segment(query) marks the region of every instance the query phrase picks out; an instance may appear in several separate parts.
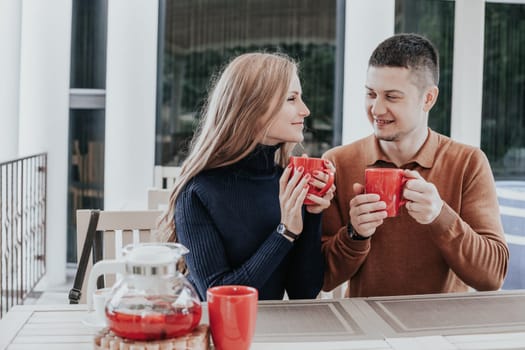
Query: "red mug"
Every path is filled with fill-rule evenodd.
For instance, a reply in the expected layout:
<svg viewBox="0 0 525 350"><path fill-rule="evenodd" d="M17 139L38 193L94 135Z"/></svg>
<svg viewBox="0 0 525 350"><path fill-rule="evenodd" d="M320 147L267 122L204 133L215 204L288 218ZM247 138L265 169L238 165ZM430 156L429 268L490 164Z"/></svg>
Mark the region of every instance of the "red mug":
<svg viewBox="0 0 525 350"><path fill-rule="evenodd" d="M290 164L293 166L291 175L292 177L294 173L294 169L303 166L304 170L302 175L309 174L313 177L313 172L317 170L318 171L324 172L330 176L326 184L322 189L312 186L309 187L308 193L313 194L320 197L324 196L334 183L334 173L325 165L325 160L320 158L303 157L299 157L291 156L290 159ZM317 204L305 197L304 204L306 205L310 205Z"/></svg>
<svg viewBox="0 0 525 350"><path fill-rule="evenodd" d="M256 288L239 285L225 285L209 288L207 291L207 300L210 328L215 349L220 350L249 350L255 330L258 302L258 292Z"/></svg>
<svg viewBox="0 0 525 350"><path fill-rule="evenodd" d="M380 200L386 202L387 217L393 217L398 216L400 207L406 203L402 193L404 185L408 179L404 174L403 169L393 168L367 168L365 171L365 193L374 193L379 194Z"/></svg>

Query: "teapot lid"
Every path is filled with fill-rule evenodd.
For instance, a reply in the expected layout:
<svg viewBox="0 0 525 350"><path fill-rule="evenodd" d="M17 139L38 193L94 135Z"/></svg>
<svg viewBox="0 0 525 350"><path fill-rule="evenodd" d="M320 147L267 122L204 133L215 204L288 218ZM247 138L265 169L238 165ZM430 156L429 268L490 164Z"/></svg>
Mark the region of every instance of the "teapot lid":
<svg viewBox="0 0 525 350"><path fill-rule="evenodd" d="M159 266L172 265L178 261L182 256L188 252L188 249L182 245L177 243L140 243L136 244L130 244L123 248L124 257L128 266L141 266L146 267Z"/></svg>

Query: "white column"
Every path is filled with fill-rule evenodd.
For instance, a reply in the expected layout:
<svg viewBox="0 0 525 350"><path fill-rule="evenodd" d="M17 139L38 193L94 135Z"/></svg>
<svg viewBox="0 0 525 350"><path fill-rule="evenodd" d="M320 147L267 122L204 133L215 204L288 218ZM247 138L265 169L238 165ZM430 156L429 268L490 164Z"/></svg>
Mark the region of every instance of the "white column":
<svg viewBox="0 0 525 350"><path fill-rule="evenodd" d="M107 70L106 91L105 169L104 206L105 210L132 209L145 209L147 205L147 188L152 186L153 178L155 134L157 48L158 2L147 0L110 0L108 4Z"/></svg>
<svg viewBox="0 0 525 350"><path fill-rule="evenodd" d="M346 1L345 61L343 111L343 124L342 143L345 144L371 134L372 129L366 116L364 105L366 73L368 66L368 60L372 52L381 41L394 34L395 18L395 0L369 0L365 1Z"/></svg>
<svg viewBox="0 0 525 350"><path fill-rule="evenodd" d="M458 141L480 147L481 131L483 75L484 31L485 0L456 0L455 7L455 24L454 45L452 103L451 120L451 137Z"/></svg>
<svg viewBox="0 0 525 350"><path fill-rule="evenodd" d="M68 149L69 98L70 54L72 0L23 0L22 5L22 25L20 71L20 105L19 154L23 156L41 152L48 152L47 185L47 239L46 264L47 268L46 279L50 285L65 283L66 261L66 246Z"/></svg>
<svg viewBox="0 0 525 350"><path fill-rule="evenodd" d="M11 160L17 158L18 152L18 118L20 63L21 14L21 9L22 5L20 0L0 0L0 110L0 162Z"/></svg>

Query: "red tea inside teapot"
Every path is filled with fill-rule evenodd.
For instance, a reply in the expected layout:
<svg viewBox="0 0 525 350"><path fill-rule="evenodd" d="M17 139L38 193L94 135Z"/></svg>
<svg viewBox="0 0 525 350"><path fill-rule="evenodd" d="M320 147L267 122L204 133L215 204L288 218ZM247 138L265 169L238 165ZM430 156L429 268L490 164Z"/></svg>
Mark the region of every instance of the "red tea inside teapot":
<svg viewBox="0 0 525 350"><path fill-rule="evenodd" d="M194 329L200 322L202 310L200 304L195 304L190 307L172 307L168 305L144 313L141 309L123 312L115 311L110 303L106 309L106 315L110 329L116 334L125 338L140 340L165 339L174 337L186 334ZM161 297L155 297L161 300L157 304L155 300L150 300L159 307L165 298Z"/></svg>

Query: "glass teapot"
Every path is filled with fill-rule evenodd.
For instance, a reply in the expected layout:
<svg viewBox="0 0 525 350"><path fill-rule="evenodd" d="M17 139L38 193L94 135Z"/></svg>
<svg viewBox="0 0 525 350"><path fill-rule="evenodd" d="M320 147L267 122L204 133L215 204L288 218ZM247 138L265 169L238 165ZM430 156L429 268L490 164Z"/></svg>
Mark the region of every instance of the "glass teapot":
<svg viewBox="0 0 525 350"><path fill-rule="evenodd" d="M200 322L202 310L199 298L193 287L187 280L176 268L177 261L189 251L183 245L176 243L140 243L126 246L123 250L123 258L118 260L103 260L96 263L91 270L88 282L87 299L89 310L92 310L92 297L98 276L107 273L119 273L124 276L113 288L105 309L106 320L111 331L122 338L142 340L167 339L186 334L195 328Z"/></svg>

